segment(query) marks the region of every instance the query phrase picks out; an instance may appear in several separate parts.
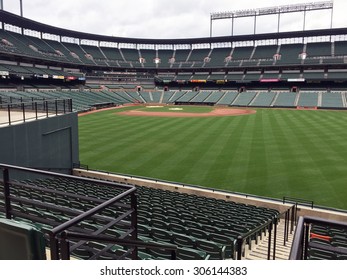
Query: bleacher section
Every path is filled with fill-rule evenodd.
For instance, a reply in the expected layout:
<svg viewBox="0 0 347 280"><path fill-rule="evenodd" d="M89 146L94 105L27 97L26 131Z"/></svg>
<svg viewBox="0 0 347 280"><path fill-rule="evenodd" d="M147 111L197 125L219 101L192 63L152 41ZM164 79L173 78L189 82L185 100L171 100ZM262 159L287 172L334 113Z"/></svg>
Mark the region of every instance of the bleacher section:
<svg viewBox="0 0 347 280"><path fill-rule="evenodd" d="M0 93L0 103L11 102L19 102L49 99L72 99L73 111L85 111L107 107L117 106L130 103L139 104L145 103L164 104L175 104L208 105L212 106L217 105L241 107L262 107L266 108L277 107L285 107L289 108L300 107L335 109L345 109L347 104L346 91L334 91L328 92L308 90L303 89L299 92L293 92L276 90L270 91L256 90L252 90L240 93L236 90L232 91L228 90L199 90L201 91L183 90L178 91L172 90L168 91L147 89L139 92L137 90L129 89L123 90L118 87L109 86L108 90L102 89L98 86L80 90L71 90L67 89L57 90L53 87L49 89L41 88L43 89L31 88L27 91L9 90L3 89Z"/></svg>
<svg viewBox="0 0 347 280"><path fill-rule="evenodd" d="M274 92L259 92L258 94L252 103L251 106L258 107L270 107L276 95L276 93Z"/></svg>
<svg viewBox="0 0 347 280"><path fill-rule="evenodd" d="M121 105L127 103L137 103L135 97L138 98L138 95L133 94L134 98L128 94L123 91L89 91L59 90L49 91L41 90L39 91L30 91L26 92L18 91L0 91L0 97L3 101L11 98L17 102L21 102L23 100L30 100L57 99L72 99L73 107L73 111L86 111L91 109L95 107L104 107Z"/></svg>
<svg viewBox="0 0 347 280"><path fill-rule="evenodd" d="M211 94L211 91L201 91L189 102L194 103L203 103L205 99L206 100Z"/></svg>
<svg viewBox="0 0 347 280"><path fill-rule="evenodd" d="M317 107L318 105L318 93L316 92L300 92L300 94L297 106L308 107Z"/></svg>
<svg viewBox="0 0 347 280"><path fill-rule="evenodd" d="M227 91L224 95L217 103L219 105L228 105L232 104L233 100L234 101L238 94L238 92L234 91Z"/></svg>
<svg viewBox="0 0 347 280"><path fill-rule="evenodd" d="M342 93L340 92L328 92L322 94L322 102L321 107L326 108L341 108L345 107L343 105Z"/></svg>
<svg viewBox="0 0 347 280"><path fill-rule="evenodd" d="M192 99L197 95L198 95L199 92L195 91L187 91L185 94L178 99L177 98L176 103L187 103L191 102Z"/></svg>
<svg viewBox="0 0 347 280"><path fill-rule="evenodd" d="M258 229L246 242L260 238L267 228L268 221L277 217L280 213L276 210L222 200L146 187L137 187L137 219L138 239L143 242L177 246L177 259L211 259L218 260L235 257L235 244L238 236L245 236L253 230ZM12 196L11 205L14 219L23 223L33 225L44 233L48 233L52 228L69 220L77 215L89 210L103 202L109 200L126 191L112 186L108 183L87 182L83 180L56 176L49 178L44 178L13 181L10 190ZM93 235L102 233L109 237L115 237L120 239L125 236L130 225L128 219L124 219L108 227L113 219L125 212L130 198L124 198L122 201L75 225L72 229L76 232ZM75 258L86 259L94 258L99 259L113 259L123 254L129 247L116 244L106 244L101 241L91 242L73 242L70 246L71 253ZM145 249L139 248L139 258L144 259L171 259L171 254L160 249ZM1 203L0 212L4 213L4 197L1 191L0 198Z"/></svg>
<svg viewBox="0 0 347 280"><path fill-rule="evenodd" d="M233 101L232 105L235 106L248 106L254 98L255 97L257 93L255 92L242 92L244 93L240 93L237 98Z"/></svg>
<svg viewBox="0 0 347 280"><path fill-rule="evenodd" d="M295 103L297 95L297 93L293 92L280 92L274 104L274 106L279 107L295 107Z"/></svg>

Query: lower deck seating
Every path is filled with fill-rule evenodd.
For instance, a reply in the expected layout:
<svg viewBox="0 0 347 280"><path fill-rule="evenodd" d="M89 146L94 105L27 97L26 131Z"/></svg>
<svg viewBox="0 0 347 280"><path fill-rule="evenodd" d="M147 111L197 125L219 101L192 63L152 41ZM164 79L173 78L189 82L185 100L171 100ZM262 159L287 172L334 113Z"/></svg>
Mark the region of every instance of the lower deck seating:
<svg viewBox="0 0 347 280"><path fill-rule="evenodd" d="M130 103L140 104L145 103L180 104L201 104L231 106L266 107L286 107L295 108L296 106L338 109L345 109L347 100L345 91L320 92L312 91L291 92L287 91L258 91L239 92L236 90L186 91L182 90L176 91L146 91L138 92L134 90L123 90L117 89L96 91L91 89L86 91L66 90L61 90L19 91L0 91L0 103L17 102L47 99L72 99L73 111L85 111L97 107L115 106Z"/></svg>
<svg viewBox="0 0 347 280"><path fill-rule="evenodd" d="M178 246L177 258L186 259L222 259L234 257L234 244L237 237L248 233L278 215L278 211L270 209L210 198L144 187L137 187L138 209L138 238L143 241L174 245ZM21 183L21 187L12 187L12 194L23 199L13 204L14 213L24 213L26 218L22 218L17 214L19 220L30 224L30 217L34 219L35 223L42 231L62 223L81 213L90 209L104 201L119 194L116 190L85 183L60 178L58 179L49 179L27 180ZM86 259L93 257L98 250L106 253L99 254L97 258L112 259L114 254L119 254L127 248L114 244L101 244L89 243L72 251L75 257ZM93 217L78 225L78 230L91 233L96 232L115 215L125 210L119 207L104 210L102 216ZM159 249L140 249L140 257L146 258L171 259L170 252L163 252ZM107 230L106 234L119 238L125 234L129 227L129 220L125 220L116 226ZM41 202L35 206L32 201ZM26 187L33 187L29 191Z"/></svg>

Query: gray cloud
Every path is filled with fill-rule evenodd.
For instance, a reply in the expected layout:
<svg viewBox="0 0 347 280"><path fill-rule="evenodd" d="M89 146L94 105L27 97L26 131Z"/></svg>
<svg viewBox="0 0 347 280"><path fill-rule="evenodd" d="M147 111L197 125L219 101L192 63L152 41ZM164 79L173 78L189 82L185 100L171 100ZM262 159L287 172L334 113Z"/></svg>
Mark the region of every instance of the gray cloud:
<svg viewBox="0 0 347 280"><path fill-rule="evenodd" d="M293 0L264 0L260 2L252 0L235 1L225 0L119 0L101 0L97 1L91 0L23 0L24 6L24 16L40 22L64 28L85 32L124 37L151 38L176 38L205 37L209 36L210 12L231 11L242 9L249 9L293 4ZM346 27L344 12L347 7L347 0L334 0L334 27ZM329 28L330 21L329 16L319 17L307 15L307 28ZM214 36L231 35L231 21L214 21ZM272 17L258 21L263 23L257 27L257 32L274 32L277 28L277 19ZM283 17L281 24L281 30L296 30L299 20L292 20L298 17L293 15L292 17ZM240 34L253 32L252 20L235 24L235 31ZM19 0L4 0L4 9L19 14ZM294 3L306 3L311 1L297 0Z"/></svg>

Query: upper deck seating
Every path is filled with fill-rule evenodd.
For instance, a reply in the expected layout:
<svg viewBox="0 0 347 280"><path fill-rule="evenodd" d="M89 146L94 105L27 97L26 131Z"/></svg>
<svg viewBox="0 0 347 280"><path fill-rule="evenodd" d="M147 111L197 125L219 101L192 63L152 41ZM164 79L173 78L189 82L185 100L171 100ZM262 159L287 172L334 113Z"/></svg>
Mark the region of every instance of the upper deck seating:
<svg viewBox="0 0 347 280"><path fill-rule="evenodd" d="M304 44L281 44L279 52L280 57L281 58L276 61L276 65L284 65L288 64L289 65L293 64L298 65L296 64L301 64L302 60L299 56L300 56L301 52L302 54L304 49Z"/></svg>
<svg viewBox="0 0 347 280"><path fill-rule="evenodd" d="M214 48L211 53L210 56L210 61L206 63L205 67L215 67L220 66L222 67L226 65L227 61L227 57L229 57L232 49L229 47L225 48Z"/></svg>
<svg viewBox="0 0 347 280"><path fill-rule="evenodd" d="M173 64L169 61L173 58L173 50L158 50L158 56L160 60L160 63L158 65L159 68L171 68L169 67Z"/></svg>

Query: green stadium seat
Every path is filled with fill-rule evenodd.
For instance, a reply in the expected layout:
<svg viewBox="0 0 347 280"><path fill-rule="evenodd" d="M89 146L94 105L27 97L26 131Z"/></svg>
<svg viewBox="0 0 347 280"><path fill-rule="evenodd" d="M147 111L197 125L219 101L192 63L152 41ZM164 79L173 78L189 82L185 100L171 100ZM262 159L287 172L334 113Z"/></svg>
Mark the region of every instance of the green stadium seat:
<svg viewBox="0 0 347 280"><path fill-rule="evenodd" d="M192 237L182 234L175 233L173 232L172 236L172 240L174 244L180 247L187 248L195 248L195 243L196 239Z"/></svg>
<svg viewBox="0 0 347 280"><path fill-rule="evenodd" d="M210 259L213 260L224 260L225 258L225 256L226 246L210 241L205 240L201 240L197 239L196 242L196 249L203 251L210 255Z"/></svg>
<svg viewBox="0 0 347 280"><path fill-rule="evenodd" d="M6 219L0 219L0 260L41 260L46 259L45 242L44 235L34 227L29 225Z"/></svg>
<svg viewBox="0 0 347 280"><path fill-rule="evenodd" d="M154 240L164 242L171 243L172 239L172 233L166 230L160 229L153 227L151 231L151 236Z"/></svg>
<svg viewBox="0 0 347 280"><path fill-rule="evenodd" d="M208 237L208 233L206 231L194 228L188 228L187 234L197 239L206 239L207 241Z"/></svg>
<svg viewBox="0 0 347 280"><path fill-rule="evenodd" d="M337 255L333 252L328 251L314 248L308 248L308 260L335 260L337 259Z"/></svg>
<svg viewBox="0 0 347 280"><path fill-rule="evenodd" d="M170 222L168 226L168 229L173 232L183 234L187 234L188 229L185 226L178 223L172 223Z"/></svg>
<svg viewBox="0 0 347 280"><path fill-rule="evenodd" d="M205 252L189 248L178 248L177 253L177 259L180 260L207 260L211 257Z"/></svg>
<svg viewBox="0 0 347 280"><path fill-rule="evenodd" d="M210 233L208 237L209 240L223 245L226 247L225 252L226 259L227 258L233 258L234 252L234 244L235 238L225 236L225 235L218 234L214 233Z"/></svg>

